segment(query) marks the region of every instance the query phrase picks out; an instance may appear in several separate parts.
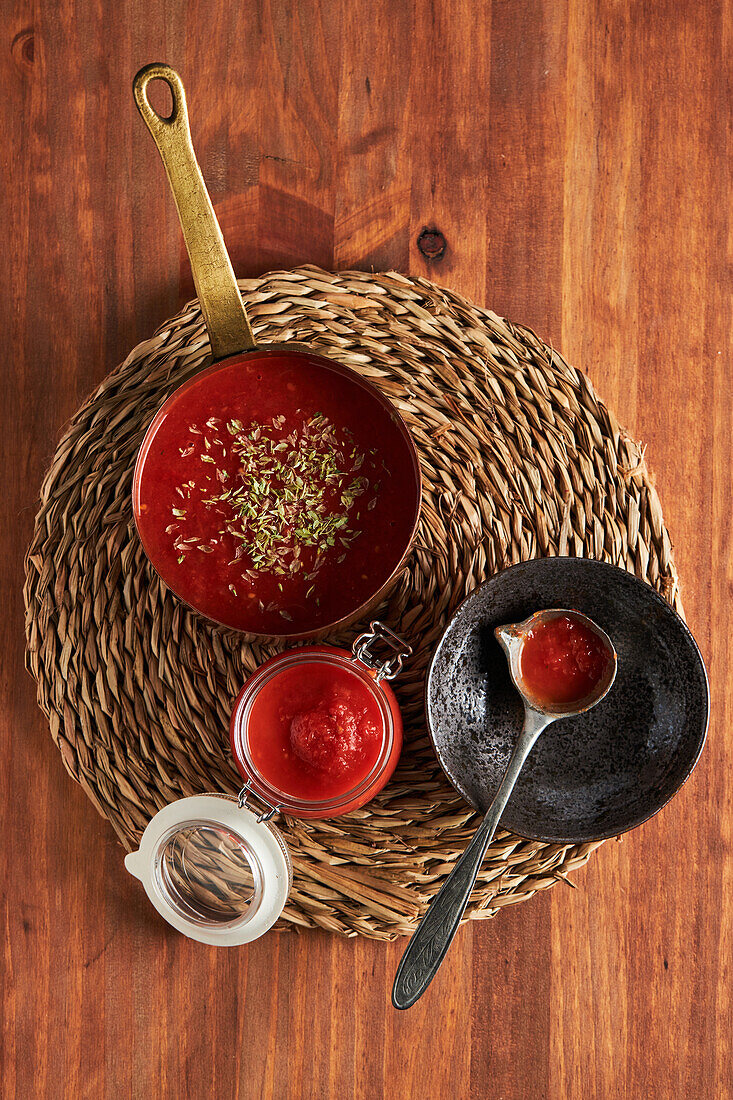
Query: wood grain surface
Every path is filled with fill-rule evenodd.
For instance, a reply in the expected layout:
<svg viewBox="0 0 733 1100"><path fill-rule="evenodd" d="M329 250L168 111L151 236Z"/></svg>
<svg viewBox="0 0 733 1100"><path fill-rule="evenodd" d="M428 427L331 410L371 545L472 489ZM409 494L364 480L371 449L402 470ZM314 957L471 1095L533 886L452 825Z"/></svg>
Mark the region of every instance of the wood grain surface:
<svg viewBox="0 0 733 1100"><path fill-rule="evenodd" d="M0 228L6 273L1 298L3 523L1 529L3 942L2 1095L23 1098L414 1098L702 1098L733 1097L733 734L731 476L731 2L688 0L348 0L163 0L6 0L0 7ZM163 925L128 874L111 830L65 773L23 668L22 555L31 531L37 490L61 427L91 388L191 293L190 277L161 164L131 101L131 75L150 60L167 60L183 74L200 161L240 275L304 262L423 273L538 331L587 373L627 427L646 443L675 545L687 615L708 663L714 704L708 745L697 771L671 806L620 843L607 843L575 879L462 934L426 997L407 1014L393 1012L388 993L403 946L314 934L269 936L248 948L220 952L188 942Z"/></svg>

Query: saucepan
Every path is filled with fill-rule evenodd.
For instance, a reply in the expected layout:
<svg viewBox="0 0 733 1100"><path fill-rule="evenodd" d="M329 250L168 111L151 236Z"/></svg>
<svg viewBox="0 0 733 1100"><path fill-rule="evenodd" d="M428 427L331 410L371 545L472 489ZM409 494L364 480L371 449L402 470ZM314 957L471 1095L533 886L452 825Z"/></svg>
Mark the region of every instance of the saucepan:
<svg viewBox="0 0 733 1100"><path fill-rule="evenodd" d="M157 573L176 595L210 620L253 636L290 640L320 636L363 617L385 597L408 558L419 522L422 486L417 449L404 421L387 397L352 369L301 342L257 344L192 145L184 87L178 73L157 62L141 69L132 82L136 104L159 150L173 191L214 361L169 395L152 421L138 453L133 482L134 517L144 550ZM172 114L163 118L150 104L148 89L151 81L164 80L173 96Z"/></svg>

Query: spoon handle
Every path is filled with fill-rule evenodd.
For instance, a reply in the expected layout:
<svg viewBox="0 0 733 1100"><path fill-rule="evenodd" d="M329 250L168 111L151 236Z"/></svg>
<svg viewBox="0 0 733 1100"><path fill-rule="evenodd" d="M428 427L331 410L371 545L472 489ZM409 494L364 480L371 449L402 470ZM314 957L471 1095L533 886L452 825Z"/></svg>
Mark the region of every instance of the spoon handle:
<svg viewBox="0 0 733 1100"><path fill-rule="evenodd" d="M480 826L443 886L435 897L410 941L397 970L392 993L392 1004L399 1009L409 1008L425 991L437 972L454 937L467 904L486 850L494 835L501 816L525 761L540 733L550 724L551 719L527 708L523 731L518 740L499 788Z"/></svg>

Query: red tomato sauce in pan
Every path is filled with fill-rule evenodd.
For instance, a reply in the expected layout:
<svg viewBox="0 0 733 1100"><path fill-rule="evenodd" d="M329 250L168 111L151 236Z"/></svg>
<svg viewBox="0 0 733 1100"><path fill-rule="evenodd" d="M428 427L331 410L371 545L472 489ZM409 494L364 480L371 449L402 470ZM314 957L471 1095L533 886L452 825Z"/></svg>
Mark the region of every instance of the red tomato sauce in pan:
<svg viewBox="0 0 733 1100"><path fill-rule="evenodd" d="M383 740L383 720L374 697L356 675L326 662L295 666L283 671L262 686L254 700L249 718L249 743L252 760L257 770L270 785L294 798L317 801L330 799L351 791L369 775L378 760Z"/></svg>
<svg viewBox="0 0 733 1100"><path fill-rule="evenodd" d="M412 452L396 417L353 377L341 375L337 366L307 356L266 352L214 366L179 389L157 416L140 452L133 491L137 526L146 554L170 588L200 612L233 628L266 634L302 634L346 617L368 599L390 578L408 545L415 520L418 493Z"/></svg>
<svg viewBox="0 0 733 1100"><path fill-rule="evenodd" d="M532 628L527 635L521 651L521 677L528 694L542 706L572 705L587 697L606 674L611 658L602 640L585 625L566 616L559 616L545 621Z"/></svg>

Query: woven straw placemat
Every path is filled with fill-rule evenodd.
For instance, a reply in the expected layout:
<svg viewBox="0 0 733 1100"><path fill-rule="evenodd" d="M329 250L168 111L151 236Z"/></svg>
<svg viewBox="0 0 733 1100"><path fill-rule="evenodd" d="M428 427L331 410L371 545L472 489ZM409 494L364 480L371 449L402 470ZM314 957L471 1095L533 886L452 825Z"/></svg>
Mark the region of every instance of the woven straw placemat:
<svg viewBox="0 0 733 1100"><path fill-rule="evenodd" d="M395 274L329 273L307 266L239 282L259 341L304 340L371 379L395 402L415 437L424 475L424 505L416 547L392 596L377 614L413 643L416 654L395 685L407 727L405 749L394 778L367 808L328 822L278 821L294 861L294 885L281 923L385 939L410 932L472 835L477 817L443 777L424 728L423 685L426 666L448 618L470 589L504 566L535 556L571 554L606 560L636 572L679 608L677 577L658 498L649 478L641 447L624 433L584 376L527 330L425 280ZM230 707L245 678L277 647L243 643L241 636L212 626L173 597L149 567L136 535L131 512L131 484L136 451L161 401L206 362L210 345L195 301L138 347L110 374L69 423L45 480L26 568L27 660L65 765L128 849L134 846L152 814L175 798L208 791L235 793L241 785L228 752ZM491 917L503 906L521 902L581 867L597 845L540 844L500 831L488 851L468 911L468 917Z"/></svg>

